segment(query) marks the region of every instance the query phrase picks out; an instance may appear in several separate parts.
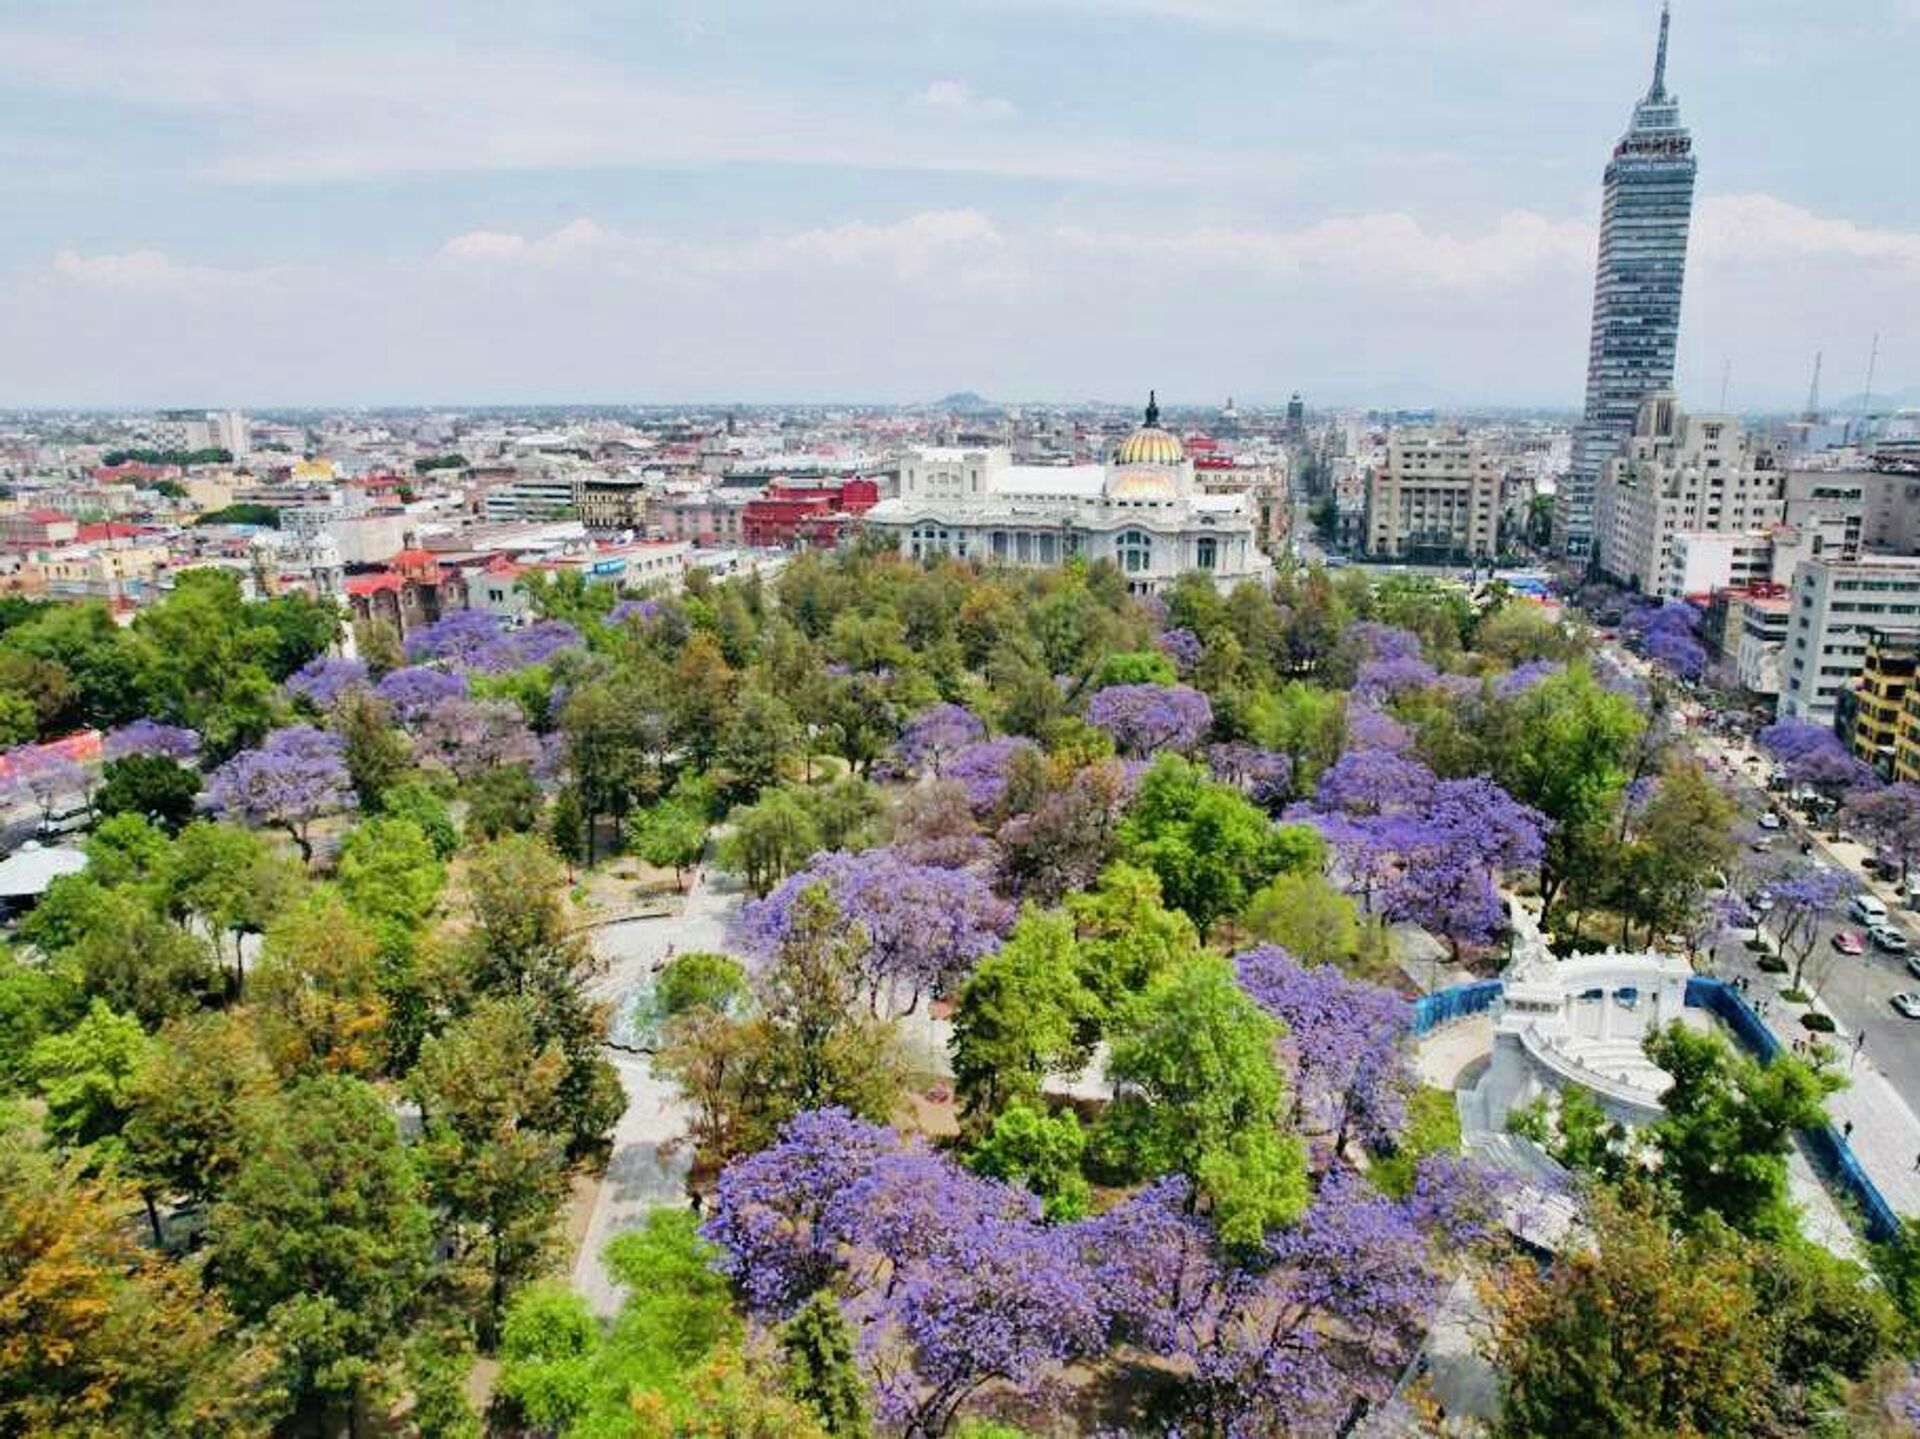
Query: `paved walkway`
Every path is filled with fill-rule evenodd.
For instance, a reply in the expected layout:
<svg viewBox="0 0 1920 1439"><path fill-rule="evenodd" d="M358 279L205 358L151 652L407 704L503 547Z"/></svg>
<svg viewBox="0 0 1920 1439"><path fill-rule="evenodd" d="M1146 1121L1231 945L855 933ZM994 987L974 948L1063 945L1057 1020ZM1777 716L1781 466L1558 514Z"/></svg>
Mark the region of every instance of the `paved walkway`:
<svg viewBox="0 0 1920 1439"><path fill-rule="evenodd" d="M573 1272L573 1282L596 1314L609 1317L617 1313L624 1292L606 1272L601 1257L606 1242L623 1230L637 1227L653 1207L684 1205L688 1155L680 1149L662 1153L683 1132L684 1114L674 1087L655 1076L645 1055L612 1054L629 1102L614 1130L612 1154L597 1194ZM677 953L722 947L726 922L744 897L734 878L704 870L696 877L681 913L673 917L635 919L594 929L591 942L609 969L594 985L595 995L620 1005L651 982L654 968L665 961L669 946Z"/></svg>

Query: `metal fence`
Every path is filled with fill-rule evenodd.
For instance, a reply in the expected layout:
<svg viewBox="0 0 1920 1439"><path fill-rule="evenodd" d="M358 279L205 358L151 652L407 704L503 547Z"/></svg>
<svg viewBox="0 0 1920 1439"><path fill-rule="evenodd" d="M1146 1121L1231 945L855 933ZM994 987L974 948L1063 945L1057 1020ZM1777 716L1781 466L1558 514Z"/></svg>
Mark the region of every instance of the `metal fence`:
<svg viewBox="0 0 1920 1439"><path fill-rule="evenodd" d="M1451 987L1421 997L1413 1006L1412 1034L1423 1036L1436 1029L1491 1008L1502 992L1502 982L1496 978Z"/></svg>
<svg viewBox="0 0 1920 1439"><path fill-rule="evenodd" d="M1804 1131L1813 1159L1830 1183L1855 1203L1864 1218L1867 1237L1877 1243L1895 1242L1904 1236L1902 1222L1860 1165L1847 1140L1830 1125ZM1733 1033L1742 1045L1766 1064L1782 1052L1782 1044L1737 991L1720 979L1695 976L1687 982L1686 1004L1713 1012Z"/></svg>

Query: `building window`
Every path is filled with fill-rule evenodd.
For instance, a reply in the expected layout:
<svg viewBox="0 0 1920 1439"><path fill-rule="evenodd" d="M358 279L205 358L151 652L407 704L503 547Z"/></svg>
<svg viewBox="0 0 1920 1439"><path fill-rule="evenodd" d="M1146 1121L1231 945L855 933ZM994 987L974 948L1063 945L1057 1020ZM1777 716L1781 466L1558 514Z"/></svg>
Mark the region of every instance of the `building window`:
<svg viewBox="0 0 1920 1439"><path fill-rule="evenodd" d="M1204 536L1196 541L1196 565L1200 570L1210 571L1216 569L1217 559L1217 542L1212 536Z"/></svg>
<svg viewBox="0 0 1920 1439"><path fill-rule="evenodd" d="M1116 546L1117 556L1122 570L1127 573L1141 573L1150 569L1152 562L1152 542L1149 536L1137 530L1130 530L1122 533L1118 538Z"/></svg>

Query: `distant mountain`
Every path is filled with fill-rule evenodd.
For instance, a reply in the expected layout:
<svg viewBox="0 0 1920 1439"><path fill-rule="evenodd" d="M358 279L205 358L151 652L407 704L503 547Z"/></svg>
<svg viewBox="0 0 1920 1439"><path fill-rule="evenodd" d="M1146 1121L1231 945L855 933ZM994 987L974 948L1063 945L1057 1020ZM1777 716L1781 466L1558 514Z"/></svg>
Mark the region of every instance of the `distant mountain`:
<svg viewBox="0 0 1920 1439"><path fill-rule="evenodd" d="M962 413L974 413L997 410L1000 406L975 392L963 391L944 396L933 402L933 408Z"/></svg>
<svg viewBox="0 0 1920 1439"><path fill-rule="evenodd" d="M1888 391L1876 388L1871 397L1872 411L1877 414L1904 409L1920 408L1920 387L1909 387ZM1862 392L1851 395L1823 401L1822 408L1831 415L1858 415L1867 397Z"/></svg>

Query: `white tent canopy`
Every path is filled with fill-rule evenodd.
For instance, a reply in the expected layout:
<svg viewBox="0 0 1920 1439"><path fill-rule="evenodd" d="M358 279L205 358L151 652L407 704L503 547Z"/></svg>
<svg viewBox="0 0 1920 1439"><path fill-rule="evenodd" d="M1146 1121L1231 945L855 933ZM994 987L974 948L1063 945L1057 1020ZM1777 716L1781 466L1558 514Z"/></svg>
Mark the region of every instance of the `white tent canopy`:
<svg viewBox="0 0 1920 1439"><path fill-rule="evenodd" d="M40 897L55 878L83 872L88 865L88 857L80 850L62 846L43 846L35 841L28 841L12 854L0 861L0 901Z"/></svg>

